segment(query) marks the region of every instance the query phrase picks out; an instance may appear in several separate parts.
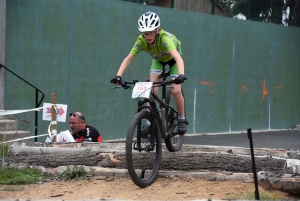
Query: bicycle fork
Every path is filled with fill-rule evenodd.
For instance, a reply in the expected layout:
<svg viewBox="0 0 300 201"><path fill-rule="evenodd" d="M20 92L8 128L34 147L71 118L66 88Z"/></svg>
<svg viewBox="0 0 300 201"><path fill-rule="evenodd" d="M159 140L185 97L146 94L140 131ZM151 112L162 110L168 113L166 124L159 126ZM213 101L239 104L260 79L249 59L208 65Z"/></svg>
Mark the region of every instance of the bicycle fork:
<svg viewBox="0 0 300 201"><path fill-rule="evenodd" d="M155 115L157 111L157 109L152 109L156 107L157 106L152 104L154 103L146 99L142 100L144 101L139 101L138 104L138 112L143 111L141 110L146 109L150 112L151 118L151 129L150 136L149 138L148 133L144 134L143 135L142 130L143 122L139 122L139 124L137 130L137 140L133 148L134 150L143 151L153 151L155 148L155 142L157 134L156 135L157 127L157 116ZM150 106L146 106L145 103L148 103L146 102L150 103ZM142 140L143 138L144 140L144 141Z"/></svg>
<svg viewBox="0 0 300 201"><path fill-rule="evenodd" d="M146 133L142 133L142 127L143 125L142 120L137 127L137 136L136 143L134 143L133 149L139 151L153 151L155 147L155 138L156 134L155 131L157 130L156 125L156 123L152 121L151 127L150 138L148 135L150 134Z"/></svg>

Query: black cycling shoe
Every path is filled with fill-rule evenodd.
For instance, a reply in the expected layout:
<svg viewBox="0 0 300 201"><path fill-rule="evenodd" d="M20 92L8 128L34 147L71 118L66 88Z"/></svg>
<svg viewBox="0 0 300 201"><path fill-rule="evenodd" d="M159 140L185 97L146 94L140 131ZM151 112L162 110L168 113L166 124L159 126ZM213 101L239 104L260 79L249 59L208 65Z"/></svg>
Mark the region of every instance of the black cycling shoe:
<svg viewBox="0 0 300 201"><path fill-rule="evenodd" d="M146 126L145 124L141 130L141 137L143 138L147 138L149 134L150 136L151 132L151 124L146 124Z"/></svg>
<svg viewBox="0 0 300 201"><path fill-rule="evenodd" d="M187 120L185 119L178 119L178 134L182 134L182 135L186 133L187 129L187 125L189 124Z"/></svg>

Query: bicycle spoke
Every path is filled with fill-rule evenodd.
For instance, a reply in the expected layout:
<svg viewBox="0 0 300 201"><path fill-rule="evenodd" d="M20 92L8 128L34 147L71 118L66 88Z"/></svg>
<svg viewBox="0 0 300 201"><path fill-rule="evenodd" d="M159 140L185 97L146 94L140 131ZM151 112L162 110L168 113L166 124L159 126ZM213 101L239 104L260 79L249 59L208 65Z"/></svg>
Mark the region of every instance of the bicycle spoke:
<svg viewBox="0 0 300 201"><path fill-rule="evenodd" d="M126 143L126 160L129 174L134 183L142 188L151 185L156 179L159 168L161 157L161 137L155 137L154 143L151 143L151 133L146 134L141 132L141 128L146 125L147 119L150 121L150 116L148 111L142 111L137 113L132 121L127 134ZM157 130L157 127L154 128Z"/></svg>

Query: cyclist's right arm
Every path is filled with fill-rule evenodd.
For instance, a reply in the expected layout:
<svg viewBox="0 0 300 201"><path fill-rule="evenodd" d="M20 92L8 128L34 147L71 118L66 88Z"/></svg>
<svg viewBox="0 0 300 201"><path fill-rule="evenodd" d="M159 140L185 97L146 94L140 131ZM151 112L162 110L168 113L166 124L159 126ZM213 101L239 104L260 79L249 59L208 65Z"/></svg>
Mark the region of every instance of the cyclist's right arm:
<svg viewBox="0 0 300 201"><path fill-rule="evenodd" d="M144 39L142 35L140 35L137 39L130 52L126 58L123 61L121 65L117 74L117 76L122 76L125 71L130 64L134 58L136 56L137 56L140 51L144 51L145 50L147 46L146 43L147 43L145 39Z"/></svg>
<svg viewBox="0 0 300 201"><path fill-rule="evenodd" d="M117 76L121 76L121 78L123 74L127 68L133 60L134 59L134 55L130 53L129 54L128 56L124 58L123 62L122 62L120 67L117 73Z"/></svg>

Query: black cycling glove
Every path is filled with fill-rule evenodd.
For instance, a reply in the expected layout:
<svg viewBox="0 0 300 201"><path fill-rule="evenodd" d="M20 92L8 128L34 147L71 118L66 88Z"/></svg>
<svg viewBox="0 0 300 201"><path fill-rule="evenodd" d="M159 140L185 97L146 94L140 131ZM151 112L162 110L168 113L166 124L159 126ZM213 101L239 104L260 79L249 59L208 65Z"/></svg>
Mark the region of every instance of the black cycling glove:
<svg viewBox="0 0 300 201"><path fill-rule="evenodd" d="M184 82L185 78L186 77L182 74L180 74L180 75L176 77L174 81L175 81L175 84L180 84Z"/></svg>
<svg viewBox="0 0 300 201"><path fill-rule="evenodd" d="M112 80L111 78L111 83L118 84L120 84L122 81L121 76L115 76Z"/></svg>

